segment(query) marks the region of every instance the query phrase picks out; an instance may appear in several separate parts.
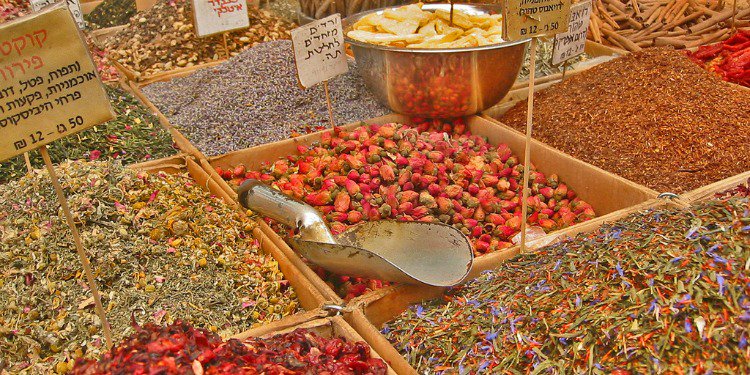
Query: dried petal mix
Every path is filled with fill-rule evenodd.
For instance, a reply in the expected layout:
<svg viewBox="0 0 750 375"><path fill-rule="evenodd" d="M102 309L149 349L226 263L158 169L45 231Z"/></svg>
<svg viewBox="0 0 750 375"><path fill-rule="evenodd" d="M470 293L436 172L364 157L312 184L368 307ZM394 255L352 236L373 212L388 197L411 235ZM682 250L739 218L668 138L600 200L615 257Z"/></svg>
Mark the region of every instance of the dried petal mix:
<svg viewBox="0 0 750 375"><path fill-rule="evenodd" d="M456 288L443 298L409 309L382 329L386 336L420 373L560 373L626 374L667 373L750 373L750 278L748 272L750 261L750 201L746 198L696 204L687 209L659 208L637 213L587 234L517 257L462 287Z"/></svg>
<svg viewBox="0 0 750 375"><path fill-rule="evenodd" d="M121 373L198 374L328 374L377 375L386 374L387 366L383 360L370 357L370 347L364 342L350 343L339 337L325 338L304 328L267 338L250 338L243 343L236 339L231 339L225 342L217 335L204 329L196 329L184 322L178 321L164 328L150 323L136 328L136 332L104 355L99 361L78 359L72 373L82 375Z"/></svg>
<svg viewBox="0 0 750 375"><path fill-rule="evenodd" d="M100 288L104 306L116 340L132 334L131 320L160 323L183 319L221 334L235 333L298 311L296 296L273 258L260 252L257 242L250 236L255 223L203 190L187 175L149 174L126 169L110 162L78 162L62 162L58 171ZM40 173L0 186L0 235L2 242L0 249L0 300L5 301L0 307L0 351L4 369L15 373L25 368L35 372L65 369L78 357L98 357L102 351L101 323L93 310L93 301L84 283L80 264L47 174Z"/></svg>

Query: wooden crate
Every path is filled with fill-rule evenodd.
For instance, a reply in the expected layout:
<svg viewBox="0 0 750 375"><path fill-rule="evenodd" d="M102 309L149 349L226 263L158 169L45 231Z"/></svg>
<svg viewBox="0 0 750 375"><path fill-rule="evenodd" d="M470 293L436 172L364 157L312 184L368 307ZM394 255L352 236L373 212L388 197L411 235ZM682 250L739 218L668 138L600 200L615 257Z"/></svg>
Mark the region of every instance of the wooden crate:
<svg viewBox="0 0 750 375"><path fill-rule="evenodd" d="M746 171L746 172L727 178L691 191L681 196L681 198L690 203L701 202L712 198L716 194L733 188L742 184L747 184L750 179L750 171Z"/></svg>
<svg viewBox="0 0 750 375"><path fill-rule="evenodd" d="M230 337L235 339L244 340L251 337L267 338L282 334L288 333L300 328L307 329L323 337L340 337L346 339L347 342L368 342L361 336L340 316L328 316L328 311L319 309L312 311L306 312L287 317L278 321L267 324L238 334ZM401 374L393 369L390 365L391 359L387 356L382 355L374 348L370 345L371 351L371 356L375 358L381 358L389 365L388 372L389 375Z"/></svg>
<svg viewBox="0 0 750 375"><path fill-rule="evenodd" d="M532 161L539 170L546 174L557 173L570 188L576 191L579 197L592 205L599 216L617 213L656 197L658 193L576 159L539 142L532 141ZM213 170L217 167L228 168L243 164L249 170L259 170L263 164L276 160L281 157L298 154L297 145L309 145L319 140L323 132L318 132L291 139L240 150L223 155L209 158L201 163L210 175L220 183L228 195L236 197L235 191ZM472 133L488 137L491 144L506 143L516 155L523 155L525 147L525 137L482 117L469 117L467 123ZM518 253L518 247L513 247L475 258L470 276L474 277L484 270L494 268L502 262ZM260 223L262 230L291 259L302 261L279 235L264 223ZM391 122L409 123L409 119L400 115L388 115L363 121L368 124L379 124ZM333 299L337 296L314 272L298 264L310 279L318 278L318 285L323 286L322 294ZM354 128L362 123L355 123L344 126L344 128ZM529 245L541 243L542 238ZM544 236L549 239L556 234ZM587 224L582 223L573 227Z"/></svg>
<svg viewBox="0 0 750 375"><path fill-rule="evenodd" d="M307 310L313 310L318 308L327 301L310 280L291 263L288 259L259 228L255 228L252 233L254 238L260 242L261 249L272 256L278 263L280 269L296 293L302 307ZM220 185L209 176L201 166L190 157L183 154L179 154L171 157L131 165L127 168L154 173L161 172L172 173L188 173L198 185L225 201L228 205L237 208L238 204L222 190Z"/></svg>
<svg viewBox="0 0 750 375"><path fill-rule="evenodd" d="M117 26L105 28L94 30L88 33L92 40L95 45L99 48L103 50L105 48L104 43L106 39L114 35L118 32L122 30L128 26L122 24L121 26ZM120 70L120 68L117 69Z"/></svg>
<svg viewBox="0 0 750 375"><path fill-rule="evenodd" d="M589 69L597 64L586 63L596 58L607 57L611 57L613 58L627 54L627 51L601 44L587 39L584 52L592 58L582 62L570 68L566 72L566 76L576 74ZM560 81L563 77L562 72L542 77L536 77L534 85ZM524 80L522 81L518 81L512 86L511 91L522 89L528 87L528 80Z"/></svg>

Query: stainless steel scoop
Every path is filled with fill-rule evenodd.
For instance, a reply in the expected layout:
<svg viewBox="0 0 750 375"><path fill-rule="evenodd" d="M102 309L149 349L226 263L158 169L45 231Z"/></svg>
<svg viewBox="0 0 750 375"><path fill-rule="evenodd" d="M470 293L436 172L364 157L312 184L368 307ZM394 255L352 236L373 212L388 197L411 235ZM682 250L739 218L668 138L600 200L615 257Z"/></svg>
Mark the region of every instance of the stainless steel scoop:
<svg viewBox="0 0 750 375"><path fill-rule="evenodd" d="M299 234L289 239L291 246L309 261L327 270L338 274L413 284L420 283L436 286L453 286L462 281L470 270L473 260L473 249L468 239L456 228L441 223L401 222L386 220L366 222L356 225L337 235L332 235L320 214L312 207L288 196L259 181L250 179L241 185L238 192L240 203L245 207L284 224L297 228Z"/></svg>

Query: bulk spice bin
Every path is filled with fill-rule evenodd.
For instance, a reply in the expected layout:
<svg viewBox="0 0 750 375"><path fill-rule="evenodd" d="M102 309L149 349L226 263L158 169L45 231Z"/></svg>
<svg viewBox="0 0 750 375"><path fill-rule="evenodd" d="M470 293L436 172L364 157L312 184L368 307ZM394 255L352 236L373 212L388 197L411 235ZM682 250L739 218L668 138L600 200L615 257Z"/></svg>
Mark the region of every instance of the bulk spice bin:
<svg viewBox="0 0 750 375"><path fill-rule="evenodd" d="M582 200L591 204L598 215L606 215L656 197L657 193L602 171L549 148L534 141L532 153L534 162L540 172L549 175L554 172L559 173L561 180L567 183L571 190L575 190ZM298 147L309 145L321 140L325 132L319 132L287 140L242 150L204 160L203 165L213 177L222 183L227 194L235 196L233 188L226 184L214 169L223 170L231 170L240 165L247 171L256 171L280 158L299 154ZM522 154L524 146L524 138L501 128L481 117L472 117L467 120L467 129L473 134L489 137L490 144L506 144L515 155ZM514 247L488 253L475 259L472 275L495 266L518 249ZM261 221L260 225L263 231L291 258L295 257L293 251L279 235L265 223ZM365 120L364 124L410 123L409 119L399 115L390 115L382 117ZM335 299L337 294L327 286L323 294ZM355 129L363 123L345 125L342 129ZM316 275L311 271L308 276L313 279ZM322 281L317 284L326 285Z"/></svg>
<svg viewBox="0 0 750 375"><path fill-rule="evenodd" d="M232 202L195 161L182 155L124 167L108 162L64 162L58 168L75 217L79 220L84 245L94 268L109 319L115 324L115 335L128 334L131 312L136 318L159 323L181 316L188 319L193 316L208 328L218 331L231 330L294 313L300 308L315 310L326 300L254 224L251 220L224 202ZM65 249L70 249L68 230L52 213L58 209L56 200L42 197L53 194L42 174L11 182L25 198L12 198L4 193L7 207L0 216L0 232L2 239L3 278L0 287L6 301L0 310L4 328L0 332L0 369L13 372L32 365L32 371L44 372L69 370L73 359L84 355L97 356L103 344L99 328L101 324L91 310L93 301L78 281L81 277L78 259ZM231 286L239 280L244 280L240 289ZM19 247L28 249L18 254ZM203 279L187 279L190 275ZM220 227L222 232L211 232ZM218 276L225 273L220 283Z"/></svg>
<svg viewBox="0 0 750 375"><path fill-rule="evenodd" d="M145 370L159 370L171 373L222 374L235 373L262 374L321 373L365 373L373 375L396 374L381 357L339 316L330 316L328 311L316 310L289 316L280 320L224 339L209 331L194 328L185 322L179 322L163 327L152 324L145 325L132 335L112 349L98 361L88 360L78 360L71 373L90 375L116 373L140 373Z"/></svg>
<svg viewBox="0 0 750 375"><path fill-rule="evenodd" d="M251 27L226 34L228 51L224 47L221 34L203 38L196 37L192 17L191 1L182 0L159 0L154 6L135 15L125 27L108 37L102 44L110 51L110 60L129 80L144 83L176 73L192 72L203 67L209 67L219 64L242 49L262 42L280 39L289 39L289 31L293 28L292 24L255 7L248 7Z"/></svg>
<svg viewBox="0 0 750 375"><path fill-rule="evenodd" d="M344 338L349 342L367 342L346 321L342 316L337 315L331 316L331 311L318 309L288 317L278 321L237 334L231 337L242 340L252 337L271 337L293 331L297 329L307 329L327 338L336 337ZM393 375L400 372L394 371L390 364L393 360L399 360L399 358L391 358L381 355L378 351L371 347L371 353L374 358L382 358L388 365L388 374Z"/></svg>
<svg viewBox="0 0 750 375"><path fill-rule="evenodd" d="M643 373L664 371L748 373L748 322L746 277L741 272L748 259L747 224L748 215L747 184L743 193L692 203L654 201L582 231L573 228L567 235L575 237L538 249L536 253L519 256L442 297L439 291L416 287L399 286L352 302L363 306L363 311L355 310L345 317L383 355L399 352L421 371L487 373L508 368L524 371L555 369L561 372L586 370L605 373ZM433 300L408 309L408 304ZM460 324L461 330L450 331Z"/></svg>
<svg viewBox="0 0 750 375"><path fill-rule="evenodd" d="M683 52L664 47L645 49L599 65L536 92L534 116L534 138L584 161L661 192L683 193L750 169L746 156L750 142L750 112L743 110L750 99L750 91L725 81L690 61ZM527 90L517 90L510 94L516 101L495 107L485 112L485 117L494 119L500 126L511 128L518 134L524 129Z"/></svg>

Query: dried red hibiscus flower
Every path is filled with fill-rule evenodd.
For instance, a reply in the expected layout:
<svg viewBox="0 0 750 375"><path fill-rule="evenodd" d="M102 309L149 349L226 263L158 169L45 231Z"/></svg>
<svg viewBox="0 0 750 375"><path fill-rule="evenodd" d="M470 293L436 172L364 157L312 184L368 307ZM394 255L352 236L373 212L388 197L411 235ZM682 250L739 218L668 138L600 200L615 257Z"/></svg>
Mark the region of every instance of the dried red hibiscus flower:
<svg viewBox="0 0 750 375"><path fill-rule="evenodd" d="M98 361L87 359L78 359L71 373L80 375L109 374L317 374L347 374L378 375L387 373L387 366L383 360L371 357L369 347L363 342L349 343L340 338L326 338L304 329L298 329L292 332L265 339L251 337L245 344L235 338L224 342L219 336L204 329L197 329L184 322L179 321L165 327L149 324L137 328L137 332L124 340L119 346L114 347Z"/></svg>

